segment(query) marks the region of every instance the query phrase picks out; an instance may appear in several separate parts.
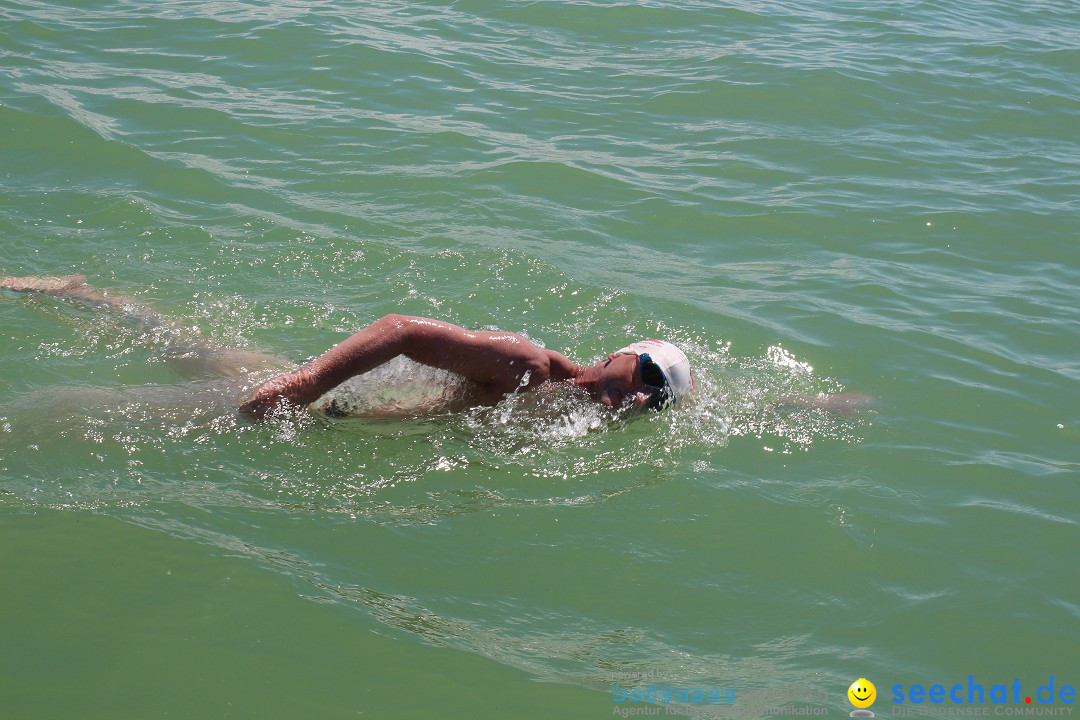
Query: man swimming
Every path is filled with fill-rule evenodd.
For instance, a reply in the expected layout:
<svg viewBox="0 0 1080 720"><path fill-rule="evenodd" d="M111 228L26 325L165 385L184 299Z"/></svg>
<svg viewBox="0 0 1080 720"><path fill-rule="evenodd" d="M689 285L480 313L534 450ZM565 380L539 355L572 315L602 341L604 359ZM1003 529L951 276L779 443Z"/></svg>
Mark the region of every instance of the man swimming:
<svg viewBox="0 0 1080 720"><path fill-rule="evenodd" d="M694 383L688 359L674 344L660 340L647 340L631 344L593 365L579 366L558 352L540 348L519 334L468 330L447 322L418 317L394 314L385 316L341 342L307 365L262 384L238 409L257 419L284 402L304 408L343 382L402 356L421 364L450 371L471 381L468 402L474 405L495 404L508 393L534 390L547 382L565 383L579 388L606 407L616 410L624 408L658 409L680 401L693 391ZM3 278L0 288L66 297L113 309L136 306L144 317L157 318L144 304L95 291L80 274L62 278ZM274 357L261 353L212 348L202 339L185 343L184 357L193 356L203 364L212 363L215 374L232 375L275 365Z"/></svg>
<svg viewBox="0 0 1080 720"><path fill-rule="evenodd" d="M534 390L546 382L564 382L582 389L594 399L612 410L626 407L658 409L682 399L693 390L693 378L687 358L675 345L658 339L637 342L609 355L607 359L590 366L579 366L557 352L540 348L519 334L468 330L450 323L419 317L389 314L335 346L304 367L263 384L240 409L257 417L284 400L303 407L352 377L367 372L401 355L425 365L457 373L472 382L474 404L493 404L509 393Z"/></svg>

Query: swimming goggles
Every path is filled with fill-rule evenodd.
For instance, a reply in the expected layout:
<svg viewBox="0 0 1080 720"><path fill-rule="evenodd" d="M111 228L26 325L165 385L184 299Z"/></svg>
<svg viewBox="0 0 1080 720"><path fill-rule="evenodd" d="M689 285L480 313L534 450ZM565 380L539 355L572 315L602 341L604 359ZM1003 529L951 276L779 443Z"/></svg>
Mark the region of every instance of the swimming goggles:
<svg viewBox="0 0 1080 720"><path fill-rule="evenodd" d="M640 353L639 356L641 380L651 392L648 408L658 410L675 400L667 377L659 365L652 359L648 353Z"/></svg>

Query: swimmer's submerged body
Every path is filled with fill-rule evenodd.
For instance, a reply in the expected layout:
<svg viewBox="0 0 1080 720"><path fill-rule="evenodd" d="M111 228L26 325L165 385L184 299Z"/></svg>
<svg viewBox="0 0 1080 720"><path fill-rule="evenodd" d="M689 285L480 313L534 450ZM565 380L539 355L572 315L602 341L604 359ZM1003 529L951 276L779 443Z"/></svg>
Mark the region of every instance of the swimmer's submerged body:
<svg viewBox="0 0 1080 720"><path fill-rule="evenodd" d="M307 407L344 382L401 356L421 364L455 373L470 381L462 405L493 405L510 393L532 391L548 383L562 383L578 388L609 409L659 409L680 402L694 391L694 380L688 359L675 345L659 339L636 342L591 365L578 365L559 353L539 347L523 336L512 333L469 330L447 322L422 317L388 314L338 344L308 364L264 383L237 407L241 413L258 419L281 405ZM200 336L189 333L165 356L184 377L235 377L289 366L288 362L266 353L219 348ZM168 324L144 303L98 291L88 286L82 275L59 278L11 277L0 279L0 288L18 292L36 292L75 300L107 309L132 313L144 322ZM836 395L813 398L786 398L790 404L827 406L836 404ZM849 396L848 406L861 403L865 396Z"/></svg>
<svg viewBox="0 0 1080 720"><path fill-rule="evenodd" d="M192 329L182 329L141 301L98 290L88 285L84 275L71 275L63 277L5 277L0 280L0 288L16 292L33 292L69 299L86 305L125 315L141 330L166 329L161 355L178 374L188 379L239 378L253 372L287 368L290 364L287 360L264 352L236 349L219 346Z"/></svg>

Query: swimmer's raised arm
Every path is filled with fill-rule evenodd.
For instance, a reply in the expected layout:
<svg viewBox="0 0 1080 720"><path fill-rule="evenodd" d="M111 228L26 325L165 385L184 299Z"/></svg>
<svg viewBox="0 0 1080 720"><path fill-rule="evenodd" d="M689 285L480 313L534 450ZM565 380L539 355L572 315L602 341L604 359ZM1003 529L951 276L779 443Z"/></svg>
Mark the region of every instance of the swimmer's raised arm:
<svg viewBox="0 0 1080 720"><path fill-rule="evenodd" d="M368 371L400 355L423 364L457 373L478 384L489 395L499 395L521 388L531 388L547 380L563 380L574 376L577 366L558 353L540 348L521 336L511 333L472 331L450 323L426 318L393 314L385 316L340 343L304 367L276 378L261 386L241 407L240 411L259 417L283 399L299 405L307 405L329 390L350 378Z"/></svg>

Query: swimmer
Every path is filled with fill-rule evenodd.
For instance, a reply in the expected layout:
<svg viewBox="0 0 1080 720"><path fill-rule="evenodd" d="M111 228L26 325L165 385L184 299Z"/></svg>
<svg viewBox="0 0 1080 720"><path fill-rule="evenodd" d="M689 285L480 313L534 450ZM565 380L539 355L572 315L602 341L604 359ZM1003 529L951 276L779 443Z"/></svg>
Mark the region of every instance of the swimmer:
<svg viewBox="0 0 1080 720"><path fill-rule="evenodd" d="M304 407L350 378L375 368L401 355L415 362L456 373L473 382L473 404L494 404L509 393L534 390L547 382L559 382L578 387L607 408L659 409L678 402L692 392L694 385L688 359L674 344L660 340L645 340L628 345L592 366L579 366L558 352L540 348L522 336L511 333L468 330L448 322L391 313L338 344L304 367L263 384L239 409L258 418L283 400Z"/></svg>
<svg viewBox="0 0 1080 720"><path fill-rule="evenodd" d="M681 401L695 389L688 358L674 345L661 339L634 342L593 365L579 366L558 352L542 349L520 335L506 332L472 331L444 321L391 313L359 331L303 367L263 383L239 408L242 413L259 419L282 402L305 408L337 385L401 356L428 366L451 371L471 381L471 405L494 404L511 392L531 392L549 381L577 387L607 408L659 409ZM99 292L88 286L82 275L59 278L2 278L0 288L21 292L38 292L114 309L134 308L141 316L162 322L145 304ZM187 341L183 355L220 376L232 376L281 364L279 360L266 354L213 348L200 339Z"/></svg>
<svg viewBox="0 0 1080 720"><path fill-rule="evenodd" d="M257 419L283 403L306 408L336 386L401 356L421 364L455 373L470 381L463 406L494 405L509 393L531 392L547 383L561 383L582 389L587 395L609 409L660 409L682 401L694 391L694 380L687 357L674 344L661 340L643 340L629 345L588 366L577 365L558 352L540 348L521 335L506 332L472 331L444 321L391 313L360 330L303 367L278 376L258 387L237 409L244 414ZM179 373L188 378L238 378L257 371L284 370L291 363L267 353L221 348L192 330L176 328L142 302L98 291L87 285L84 275L61 277L2 278L0 288L20 292L37 292L124 312L144 326L169 328L171 341L163 356ZM862 394L788 395L775 404L780 408L803 408L850 414L868 408L873 400Z"/></svg>

